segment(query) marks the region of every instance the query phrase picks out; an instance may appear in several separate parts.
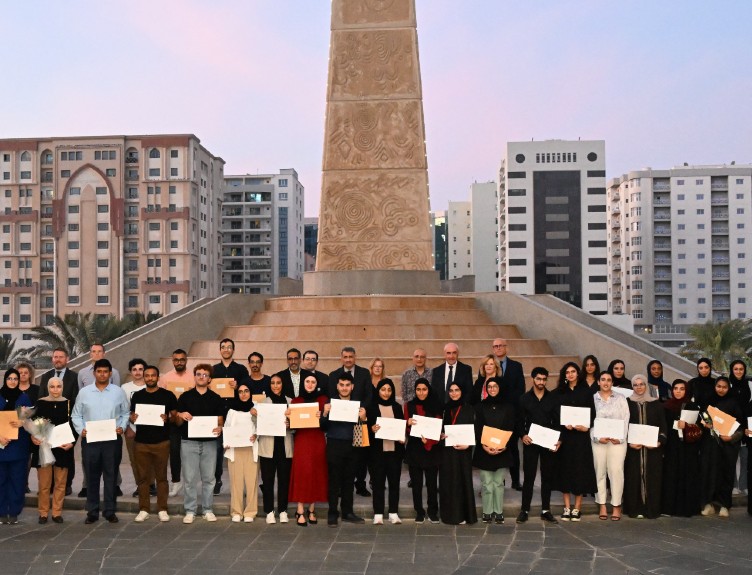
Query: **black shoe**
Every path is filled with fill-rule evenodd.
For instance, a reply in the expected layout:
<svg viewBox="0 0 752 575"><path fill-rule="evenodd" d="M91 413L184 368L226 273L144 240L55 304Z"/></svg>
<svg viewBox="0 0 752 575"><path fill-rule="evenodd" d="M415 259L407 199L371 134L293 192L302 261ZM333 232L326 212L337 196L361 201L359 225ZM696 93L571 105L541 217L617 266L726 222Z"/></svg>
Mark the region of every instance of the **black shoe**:
<svg viewBox="0 0 752 575"><path fill-rule="evenodd" d="M485 523L491 523L493 519L492 515L486 514L482 514L482 522Z"/></svg>
<svg viewBox="0 0 752 575"><path fill-rule="evenodd" d="M345 522L352 523L361 524L365 523L365 520L351 512L352 513L344 514L342 517L342 521Z"/></svg>
<svg viewBox="0 0 752 575"><path fill-rule="evenodd" d="M152 498L153 497L157 495L157 488L156 484L152 484L149 488L149 494Z"/></svg>
<svg viewBox="0 0 752 575"><path fill-rule="evenodd" d="M139 490L137 489L133 492L132 497L137 498L139 497Z"/></svg>
<svg viewBox="0 0 752 575"><path fill-rule="evenodd" d="M106 517L104 518L110 523L118 523L119 521L118 517L113 513L113 514Z"/></svg>
<svg viewBox="0 0 752 575"><path fill-rule="evenodd" d="M355 492L356 492L357 495L364 497L369 497L372 495L364 485L363 487L357 488Z"/></svg>
<svg viewBox="0 0 752 575"><path fill-rule="evenodd" d="M523 510L522 512L521 510L516 520L516 523L520 524L528 521L528 512Z"/></svg>
<svg viewBox="0 0 752 575"><path fill-rule="evenodd" d="M408 488L412 488L412 480L408 480L407 485Z"/></svg>
<svg viewBox="0 0 752 575"><path fill-rule="evenodd" d="M115 491L115 496L118 497L122 497L123 495L123 493L120 487L121 486L116 486Z"/></svg>
<svg viewBox="0 0 752 575"><path fill-rule="evenodd" d="M440 523L440 519L435 515L431 515L429 514L428 516L430 523L435 524L436 524Z"/></svg>
<svg viewBox="0 0 752 575"><path fill-rule="evenodd" d="M516 490L517 491L522 491L522 485L521 485L518 480L517 482L512 482L512 489Z"/></svg>
<svg viewBox="0 0 752 575"><path fill-rule="evenodd" d="M553 524L558 524L558 520L554 517L550 511L547 511L541 514L541 520Z"/></svg>
<svg viewBox="0 0 752 575"><path fill-rule="evenodd" d="M72 495L72 487L68 486L70 487L66 487L65 495L68 496Z"/></svg>
<svg viewBox="0 0 752 575"><path fill-rule="evenodd" d="M8 515L8 524L12 524L11 525L19 523L18 522L18 517L14 515L10 515L9 517Z"/></svg>
<svg viewBox="0 0 752 575"><path fill-rule="evenodd" d="M213 492L214 495L219 495L221 491L223 484L221 480L215 482L215 484Z"/></svg>
<svg viewBox="0 0 752 575"><path fill-rule="evenodd" d="M86 498L87 496L87 489L88 488L84 487L79 491L78 496L78 497L82 498Z"/></svg>
<svg viewBox="0 0 752 575"><path fill-rule="evenodd" d="M498 524L503 524L504 522L504 515L502 514L495 514L495 523Z"/></svg>
<svg viewBox="0 0 752 575"><path fill-rule="evenodd" d="M99 518L96 516L87 515L87 516L84 522L85 524L89 525L97 522Z"/></svg>
<svg viewBox="0 0 752 575"><path fill-rule="evenodd" d="M52 521L57 524L60 524L64 522L63 517L61 516L52 516Z"/></svg>
<svg viewBox="0 0 752 575"><path fill-rule="evenodd" d="M39 516L38 521L39 524L46 524L48 521L48 517L46 516Z"/></svg>
<svg viewBox="0 0 752 575"><path fill-rule="evenodd" d="M334 517L330 516L329 516L327 520L328 527L333 528L337 527L338 525L338 519L335 515Z"/></svg>
<svg viewBox="0 0 752 575"><path fill-rule="evenodd" d="M425 515L426 514L421 513L419 514L417 514L415 519L415 523L420 524L424 523L426 518Z"/></svg>

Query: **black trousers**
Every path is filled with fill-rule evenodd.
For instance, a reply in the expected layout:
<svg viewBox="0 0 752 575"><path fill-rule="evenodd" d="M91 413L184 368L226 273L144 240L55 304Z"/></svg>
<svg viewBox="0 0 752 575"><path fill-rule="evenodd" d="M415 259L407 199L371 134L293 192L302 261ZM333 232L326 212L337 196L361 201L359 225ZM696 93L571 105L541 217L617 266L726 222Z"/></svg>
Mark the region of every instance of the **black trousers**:
<svg viewBox="0 0 752 575"><path fill-rule="evenodd" d="M521 510L526 511L530 511L534 485L539 463L540 461L541 479L541 497L542 511L550 510L551 487L554 469L554 459L553 454L550 450L537 445L532 444L523 446L523 463L524 481L522 491L522 503Z"/></svg>
<svg viewBox="0 0 752 575"><path fill-rule="evenodd" d="M518 435L513 433L507 445L508 447L508 451L512 458L509 470L510 477L513 485L520 485L520 466L519 439Z"/></svg>
<svg viewBox="0 0 752 575"><path fill-rule="evenodd" d="M438 491L438 478L439 466L425 468L414 465L409 465L409 473L412 486L413 505L417 515L422 516L426 516L426 510L423 505L423 500L422 496L423 490L424 476L427 494L427 509L429 517L438 517L439 506Z"/></svg>
<svg viewBox="0 0 752 575"><path fill-rule="evenodd" d="M116 496L115 491L117 483L117 473L122 457L122 442L120 436L116 440L92 443L87 443L85 437L81 447L85 446L83 461L86 470L87 484L87 496L86 507L87 515L91 517L98 517L100 512L100 480L102 480L104 495L104 505L103 516L108 517L116 512Z"/></svg>
<svg viewBox="0 0 752 575"><path fill-rule="evenodd" d="M274 492L275 474L277 479L277 513L282 512L287 510L288 504L288 497L291 466L291 459L286 458L284 449L275 449L273 457L269 458L265 457L259 457L259 463L263 487L263 499L264 513L267 514L275 510L274 503ZM256 494L248 494L249 498Z"/></svg>
<svg viewBox="0 0 752 575"><path fill-rule="evenodd" d="M169 459L171 478L173 483L181 482L181 428L175 425L171 425L169 437L170 437L170 450Z"/></svg>
<svg viewBox="0 0 752 575"><path fill-rule="evenodd" d="M360 490L366 488L366 480L370 466L370 447L362 447L360 448L356 448L357 456L357 463L354 481L355 487Z"/></svg>
<svg viewBox="0 0 752 575"><path fill-rule="evenodd" d="M388 513L397 513L399 506L399 499L400 479L402 463L402 459L401 455L395 452L383 452L377 460L372 460L371 470L373 483L373 508L374 514L384 514L385 504L385 495L387 482L389 490Z"/></svg>
<svg viewBox="0 0 752 575"><path fill-rule="evenodd" d="M340 508L342 515L347 515L353 513L354 481L358 459L358 451L362 449L353 447L351 440L328 439L326 448L328 472L328 503L329 507L328 518L335 519L339 516L336 509Z"/></svg>

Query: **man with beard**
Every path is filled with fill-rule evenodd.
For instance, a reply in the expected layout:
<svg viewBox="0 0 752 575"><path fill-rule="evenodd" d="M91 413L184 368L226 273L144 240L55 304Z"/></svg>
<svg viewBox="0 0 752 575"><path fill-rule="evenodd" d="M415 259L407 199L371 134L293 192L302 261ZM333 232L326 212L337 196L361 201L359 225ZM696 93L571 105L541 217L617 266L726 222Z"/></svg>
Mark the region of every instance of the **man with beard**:
<svg viewBox="0 0 752 575"><path fill-rule="evenodd" d="M178 495L182 489L181 474L181 435L180 428L172 423L169 424L170 441L170 452L169 456L172 485L168 496L173 497ZM162 375L162 382L171 382L184 384L186 390L194 386L194 379L191 373L187 369L187 354L185 350L179 348L172 352L172 358L173 370Z"/></svg>

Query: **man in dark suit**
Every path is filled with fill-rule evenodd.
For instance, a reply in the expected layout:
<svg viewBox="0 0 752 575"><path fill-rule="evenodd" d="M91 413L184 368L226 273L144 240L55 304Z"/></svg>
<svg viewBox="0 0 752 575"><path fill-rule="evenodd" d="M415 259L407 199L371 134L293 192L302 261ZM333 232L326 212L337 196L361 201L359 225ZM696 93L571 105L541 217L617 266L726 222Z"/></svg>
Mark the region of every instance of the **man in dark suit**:
<svg viewBox="0 0 752 575"><path fill-rule="evenodd" d="M496 338L492 343L493 353L500 367L501 377L500 393L511 398L516 408L519 406L520 399L525 392L526 387L522 363L513 360L507 356L508 345L506 340L502 338ZM507 446L512 458L512 462L510 466L510 473L513 489L518 490L522 489L520 482L520 460L518 442L519 438L517 434L513 434Z"/></svg>
<svg viewBox="0 0 752 575"><path fill-rule="evenodd" d="M458 347L455 343L449 342L444 347L445 362L433 368L431 379L431 385L438 398L442 403L446 402L448 396L445 392L451 383L456 383L462 390L462 397L464 402L469 402L472 393L473 383L472 368L468 365L458 361L459 352Z"/></svg>
<svg viewBox="0 0 752 575"><path fill-rule="evenodd" d="M304 369L311 373L313 373L317 381L319 389L325 394L329 394L329 378L327 374L316 370L319 358L318 353L314 350L306 350L303 354L303 358L302 365Z"/></svg>
<svg viewBox="0 0 752 575"><path fill-rule="evenodd" d="M49 395L48 388L49 380L54 377L62 380L63 384L63 396L70 401L71 409L77 397L79 391L78 382L78 374L67 368L69 359L68 352L63 348L54 348L51 359L54 368L42 374L40 384L39 395L40 399ZM72 457L71 462L68 472L66 490L66 495L71 495L72 491L72 483L75 473L75 463Z"/></svg>
<svg viewBox="0 0 752 575"><path fill-rule="evenodd" d="M283 385L283 395L287 397L294 398L299 396L302 383L309 374L307 370L301 369L301 353L297 348L292 348L287 351L286 357L288 368L275 374L281 378Z"/></svg>
<svg viewBox="0 0 752 575"><path fill-rule="evenodd" d="M356 350L350 346L344 346L341 351L341 360L342 366L329 374L329 397L338 397L337 385L343 374L348 373L353 377L353 389L351 395L352 399L360 402L362 406L369 406L372 399L373 387L369 370L360 366L356 365ZM369 447L358 448L358 460L355 479L355 490L358 495L366 497L371 495L366 486L366 479L368 468Z"/></svg>

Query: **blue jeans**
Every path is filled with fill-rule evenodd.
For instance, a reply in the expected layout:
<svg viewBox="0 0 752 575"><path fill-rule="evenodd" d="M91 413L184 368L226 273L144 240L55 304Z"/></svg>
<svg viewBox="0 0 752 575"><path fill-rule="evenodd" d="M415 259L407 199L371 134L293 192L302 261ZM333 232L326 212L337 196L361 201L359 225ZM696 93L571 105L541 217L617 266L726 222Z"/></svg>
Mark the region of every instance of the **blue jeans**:
<svg viewBox="0 0 752 575"><path fill-rule="evenodd" d="M203 513L212 512L216 462L217 444L216 440L206 441L185 440L181 441L181 459L185 493L184 498L184 508L186 513L197 513L197 493L200 482Z"/></svg>

